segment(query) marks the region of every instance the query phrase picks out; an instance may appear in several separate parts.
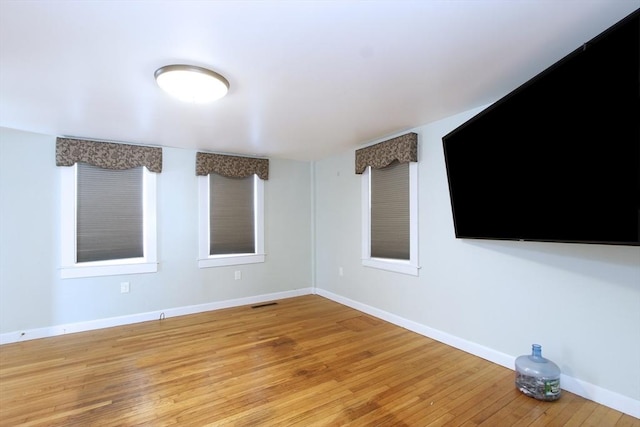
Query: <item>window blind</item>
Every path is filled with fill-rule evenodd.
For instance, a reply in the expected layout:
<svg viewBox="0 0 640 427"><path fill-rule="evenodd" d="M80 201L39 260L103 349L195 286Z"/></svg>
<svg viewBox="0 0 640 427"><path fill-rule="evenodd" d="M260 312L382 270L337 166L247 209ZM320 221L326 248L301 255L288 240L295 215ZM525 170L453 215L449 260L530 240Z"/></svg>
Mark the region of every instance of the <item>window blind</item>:
<svg viewBox="0 0 640 427"><path fill-rule="evenodd" d="M77 241L76 252L77 262L85 262L144 257L143 230L143 166L122 170L104 169L84 163L77 162Z"/></svg>
<svg viewBox="0 0 640 427"><path fill-rule="evenodd" d="M210 255L250 253L255 253L254 185L255 175L242 178L230 178L212 173L209 177L210 229Z"/></svg>
<svg viewBox="0 0 640 427"><path fill-rule="evenodd" d="M410 226L409 193L409 163L399 163L395 161L383 169L371 169L371 257L410 260Z"/></svg>

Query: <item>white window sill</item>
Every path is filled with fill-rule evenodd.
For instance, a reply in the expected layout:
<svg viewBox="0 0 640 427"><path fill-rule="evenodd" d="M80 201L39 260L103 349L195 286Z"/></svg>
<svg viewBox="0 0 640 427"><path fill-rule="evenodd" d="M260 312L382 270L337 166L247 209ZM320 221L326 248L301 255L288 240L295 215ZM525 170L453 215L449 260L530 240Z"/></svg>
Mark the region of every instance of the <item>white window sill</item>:
<svg viewBox="0 0 640 427"><path fill-rule="evenodd" d="M62 267L60 270L62 279L90 277L133 274L154 273L158 270L158 263L143 263L106 264L94 263L87 263L87 265L77 264L73 266Z"/></svg>
<svg viewBox="0 0 640 427"><path fill-rule="evenodd" d="M206 268L245 264L260 263L265 262L265 254L235 254L231 255L226 255L214 256L204 259L197 260L199 268Z"/></svg>
<svg viewBox="0 0 640 427"><path fill-rule="evenodd" d="M363 259L362 262L364 266L374 268L416 276L418 276L419 269L421 268L416 265L413 265L406 261L402 261L389 259L377 258L369 258L367 259Z"/></svg>

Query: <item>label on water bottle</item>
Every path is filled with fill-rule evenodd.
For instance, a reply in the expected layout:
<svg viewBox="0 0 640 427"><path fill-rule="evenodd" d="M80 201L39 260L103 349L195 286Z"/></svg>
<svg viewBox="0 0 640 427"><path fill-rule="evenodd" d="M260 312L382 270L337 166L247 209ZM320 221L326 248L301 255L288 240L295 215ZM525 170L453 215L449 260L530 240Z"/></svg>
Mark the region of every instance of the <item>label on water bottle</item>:
<svg viewBox="0 0 640 427"><path fill-rule="evenodd" d="M544 392L545 396L555 396L559 394L561 389L560 388L560 379L555 379L551 380L548 380L544 382Z"/></svg>

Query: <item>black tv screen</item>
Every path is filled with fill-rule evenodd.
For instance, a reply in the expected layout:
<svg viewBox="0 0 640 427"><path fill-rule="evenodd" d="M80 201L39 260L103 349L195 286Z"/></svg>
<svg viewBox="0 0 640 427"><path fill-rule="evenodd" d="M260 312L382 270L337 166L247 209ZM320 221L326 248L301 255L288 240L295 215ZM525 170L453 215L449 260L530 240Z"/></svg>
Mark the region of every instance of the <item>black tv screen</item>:
<svg viewBox="0 0 640 427"><path fill-rule="evenodd" d="M633 13L443 137L444 152L456 238L498 239L627 245L640 245L640 8Z"/></svg>

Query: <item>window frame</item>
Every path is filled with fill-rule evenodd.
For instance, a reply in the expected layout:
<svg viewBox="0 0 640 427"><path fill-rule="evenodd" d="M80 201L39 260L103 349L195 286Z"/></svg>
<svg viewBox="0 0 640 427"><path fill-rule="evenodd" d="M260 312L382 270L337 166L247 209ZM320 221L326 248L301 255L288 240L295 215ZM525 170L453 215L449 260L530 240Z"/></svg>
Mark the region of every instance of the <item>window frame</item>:
<svg viewBox="0 0 640 427"><path fill-rule="evenodd" d="M409 162L409 177L410 249L410 256L409 260L402 260L386 258L377 258L371 256L371 166L367 166L361 177L362 235L362 265L369 267L416 276L418 276L419 271L418 246L418 162Z"/></svg>
<svg viewBox="0 0 640 427"><path fill-rule="evenodd" d="M265 262L264 239L264 181L254 174L254 229L255 249L255 253L237 254L230 254L210 255L210 232L209 175L198 176L199 222L198 228L199 232L198 268L207 268L258 263Z"/></svg>
<svg viewBox="0 0 640 427"><path fill-rule="evenodd" d="M133 274L152 273L157 272L158 268L157 255L157 174L150 171L143 165L143 245L144 257L77 263L77 178L77 163L72 166L60 167L61 187L61 262L60 274L62 279Z"/></svg>

